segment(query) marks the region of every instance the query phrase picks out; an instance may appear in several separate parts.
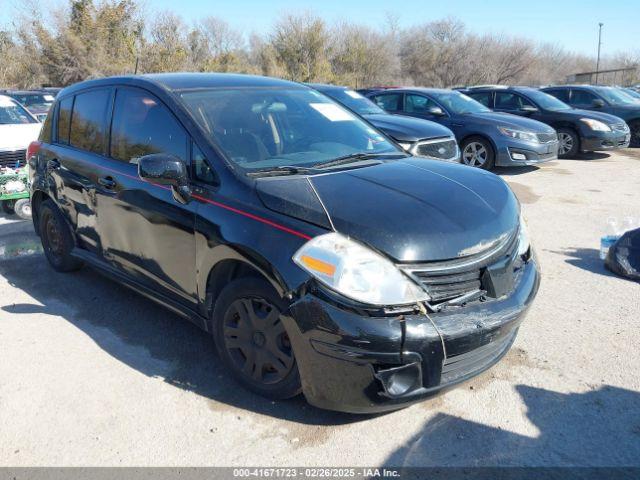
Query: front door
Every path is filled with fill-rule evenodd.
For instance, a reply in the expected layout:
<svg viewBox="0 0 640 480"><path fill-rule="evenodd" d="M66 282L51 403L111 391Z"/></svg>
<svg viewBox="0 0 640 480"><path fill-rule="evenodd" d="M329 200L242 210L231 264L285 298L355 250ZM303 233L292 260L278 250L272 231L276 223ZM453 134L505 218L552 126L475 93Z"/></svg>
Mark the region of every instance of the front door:
<svg viewBox="0 0 640 480"><path fill-rule="evenodd" d="M98 182L98 213L102 253L105 260L137 281L191 308L195 307L197 300L194 229L196 204L192 202L185 205L175 200L169 188L145 182L137 176L137 162L140 157L152 153L165 153L173 155L188 164L190 156L190 140L184 129L166 106L156 97L145 90L119 86L115 96L112 123L109 161L103 165Z"/></svg>

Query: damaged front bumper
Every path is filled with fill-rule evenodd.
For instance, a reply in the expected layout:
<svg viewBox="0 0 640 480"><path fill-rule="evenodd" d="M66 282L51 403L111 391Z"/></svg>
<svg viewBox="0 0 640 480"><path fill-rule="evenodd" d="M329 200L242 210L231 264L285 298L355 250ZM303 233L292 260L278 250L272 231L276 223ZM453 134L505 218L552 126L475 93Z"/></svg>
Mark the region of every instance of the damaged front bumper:
<svg viewBox="0 0 640 480"><path fill-rule="evenodd" d="M309 403L321 408L356 413L378 412L397 409L433 395L477 375L497 362L509 349L515 338L518 328L537 292L539 284L539 272L534 256L518 272L514 289L507 297L441 311L437 313L394 316L371 316L353 309L346 309L309 292L293 304L283 319L296 356L304 393Z"/></svg>

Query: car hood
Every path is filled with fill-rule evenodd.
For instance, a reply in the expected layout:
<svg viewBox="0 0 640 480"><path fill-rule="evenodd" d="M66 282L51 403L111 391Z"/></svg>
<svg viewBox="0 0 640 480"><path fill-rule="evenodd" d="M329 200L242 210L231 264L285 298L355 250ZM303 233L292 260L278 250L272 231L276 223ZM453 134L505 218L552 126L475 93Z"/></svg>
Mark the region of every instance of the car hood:
<svg viewBox="0 0 640 480"><path fill-rule="evenodd" d="M461 165L422 159L408 158L379 165L307 177L278 177L274 179L259 179L257 183L258 194L268 208L329 228L332 224L338 232L368 245L385 254L396 262L422 262L451 259L473 254L489 248L519 227L519 205L511 190L501 178L489 172ZM320 220L319 213L326 209L329 221ZM311 191L318 196L313 201L310 196ZM310 188L301 186L303 180Z"/></svg>
<svg viewBox="0 0 640 480"><path fill-rule="evenodd" d="M580 118L585 118L594 119L605 123L609 125L620 123L621 120L620 117L602 112L598 112L589 110L577 109L566 110L568 111L554 112L555 113L561 113L567 115L576 116Z"/></svg>
<svg viewBox="0 0 640 480"><path fill-rule="evenodd" d="M0 150L11 150L26 149L31 142L37 140L39 135L42 124L38 123L33 123L29 124L0 124Z"/></svg>
<svg viewBox="0 0 640 480"><path fill-rule="evenodd" d="M420 140L429 139L440 137L454 137L453 133L449 128L432 121L391 114L371 114L363 116L376 127L399 142L415 142Z"/></svg>
<svg viewBox="0 0 640 480"><path fill-rule="evenodd" d="M464 116L465 118L469 117L473 119L474 122L478 122L487 125L503 126L516 129L525 129L537 133L552 133L556 132L553 128L541 122L531 119L507 113L497 112L484 112L482 113L476 113L468 116Z"/></svg>

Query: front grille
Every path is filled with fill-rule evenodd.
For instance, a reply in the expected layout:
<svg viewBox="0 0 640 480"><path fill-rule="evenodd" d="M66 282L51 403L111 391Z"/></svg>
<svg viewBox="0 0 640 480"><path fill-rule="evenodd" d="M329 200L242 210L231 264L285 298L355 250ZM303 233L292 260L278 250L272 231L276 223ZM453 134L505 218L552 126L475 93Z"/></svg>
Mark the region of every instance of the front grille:
<svg viewBox="0 0 640 480"><path fill-rule="evenodd" d="M431 158L447 160L457 158L458 154L458 149L456 139L445 138L447 139L442 139L418 142L417 146L415 148L415 152L417 155Z"/></svg>
<svg viewBox="0 0 640 480"><path fill-rule="evenodd" d="M624 132L624 133L629 132L629 128L627 124L624 122L620 122L622 123L618 123L611 126L613 130L617 131Z"/></svg>
<svg viewBox="0 0 640 480"><path fill-rule="evenodd" d="M26 165L26 150L17 150L13 151L0 151L0 168L15 169L23 167Z"/></svg>
<svg viewBox="0 0 640 480"><path fill-rule="evenodd" d="M550 143L554 142L558 140L557 135L555 132L553 133L538 133L537 136L539 142L542 143Z"/></svg>
<svg viewBox="0 0 640 480"><path fill-rule="evenodd" d="M431 302L435 304L456 298L469 293L480 290L485 290L483 283L483 274L486 268L508 257L515 260L515 255L518 245L518 237L517 232L513 232L482 252L451 260L416 265L406 264L398 266L421 285L428 293L431 298Z"/></svg>

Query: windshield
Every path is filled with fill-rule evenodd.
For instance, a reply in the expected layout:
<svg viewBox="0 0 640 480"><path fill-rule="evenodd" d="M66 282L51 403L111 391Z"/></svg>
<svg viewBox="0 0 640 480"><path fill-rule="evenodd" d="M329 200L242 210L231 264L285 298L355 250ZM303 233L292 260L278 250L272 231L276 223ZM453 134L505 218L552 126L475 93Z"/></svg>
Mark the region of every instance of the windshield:
<svg viewBox="0 0 640 480"><path fill-rule="evenodd" d="M7 124L22 124L37 123L37 120L31 115L21 106L15 102L5 97L0 97L0 124L6 125Z"/></svg>
<svg viewBox="0 0 640 480"><path fill-rule="evenodd" d="M538 104L540 108L547 110L554 111L570 110L572 108L570 106L555 97L544 92L538 90L530 89L525 92L528 97L533 101Z"/></svg>
<svg viewBox="0 0 640 480"><path fill-rule="evenodd" d="M47 94L41 94L37 93L33 94L12 94L11 96L16 100L26 107L50 107L55 100L53 95Z"/></svg>
<svg viewBox="0 0 640 480"><path fill-rule="evenodd" d="M251 171L291 166L308 167L349 155L360 154L387 154L396 155L403 152L355 115L314 90L297 88L253 88L224 88L184 92L180 93L184 103L202 127L222 149L230 161L244 169Z"/></svg>
<svg viewBox="0 0 640 480"><path fill-rule="evenodd" d="M596 90L606 101L612 105L620 106L629 105L635 105L637 104L636 100L630 95L619 89L611 87L601 87Z"/></svg>
<svg viewBox="0 0 640 480"><path fill-rule="evenodd" d="M340 103L360 115L381 114L388 114L384 110L367 98L361 95L357 92L349 89L333 89L329 91L321 92Z"/></svg>
<svg viewBox="0 0 640 480"><path fill-rule="evenodd" d="M624 92L631 96L638 101L640 100L640 92L637 91L632 89L625 89Z"/></svg>
<svg viewBox="0 0 640 480"><path fill-rule="evenodd" d="M430 93L431 96L442 105L447 110L456 114L464 114L490 112L490 109L466 95L456 91L445 91L439 92Z"/></svg>

